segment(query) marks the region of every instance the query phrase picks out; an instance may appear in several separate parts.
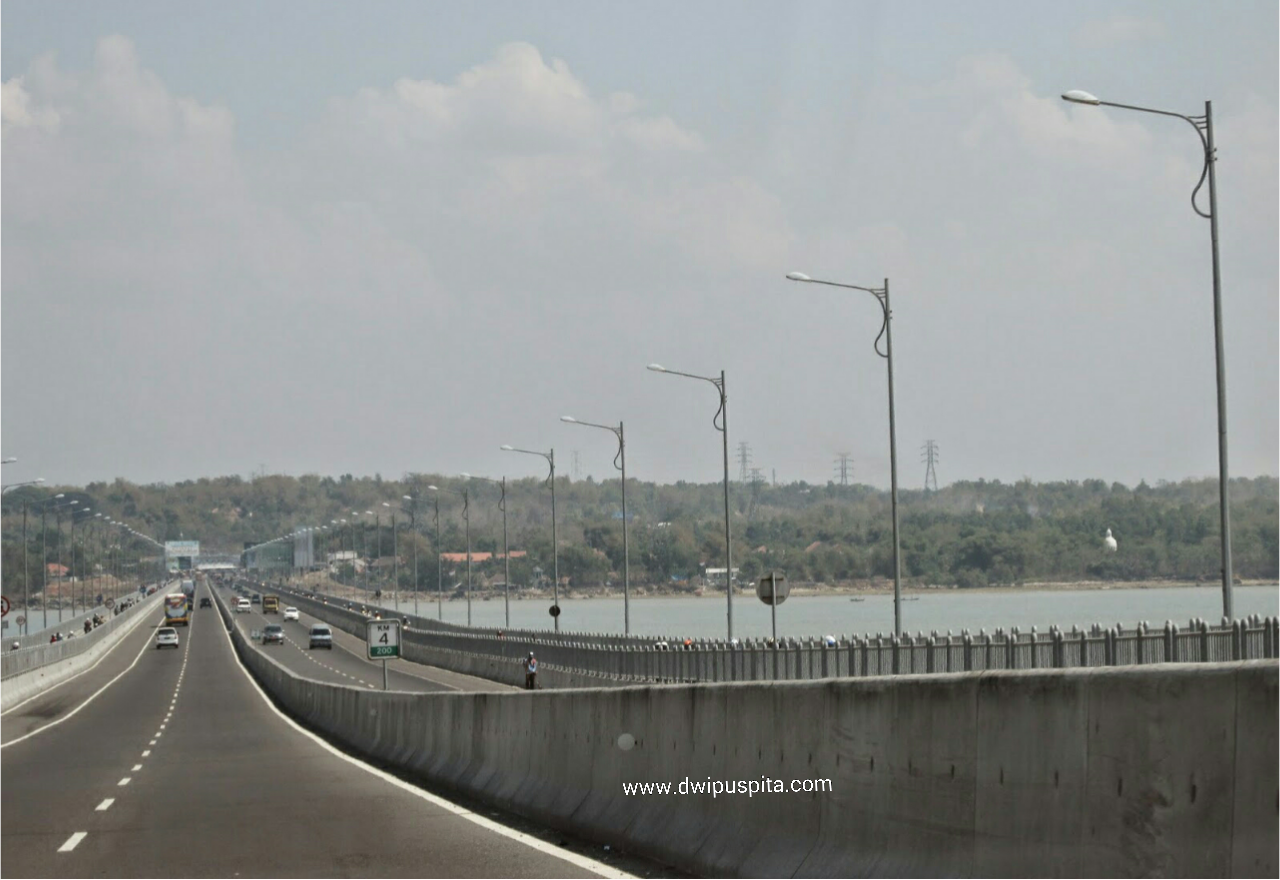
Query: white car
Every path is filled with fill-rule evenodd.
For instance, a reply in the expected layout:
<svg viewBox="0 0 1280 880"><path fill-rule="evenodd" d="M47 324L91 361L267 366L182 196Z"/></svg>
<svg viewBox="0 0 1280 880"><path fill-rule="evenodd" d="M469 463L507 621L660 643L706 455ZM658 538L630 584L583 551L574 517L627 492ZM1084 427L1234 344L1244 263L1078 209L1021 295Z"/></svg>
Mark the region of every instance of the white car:
<svg viewBox="0 0 1280 880"><path fill-rule="evenodd" d="M162 627L157 632L155 647L158 650L165 647L179 648L179 636L175 628L169 627Z"/></svg>
<svg viewBox="0 0 1280 880"><path fill-rule="evenodd" d="M250 600L242 597L238 600L236 608L237 613L244 612L250 612L252 611Z"/></svg>
<svg viewBox="0 0 1280 880"><path fill-rule="evenodd" d="M283 612L283 620L287 621L291 620L295 621L299 621L299 610L295 607L286 607Z"/></svg>

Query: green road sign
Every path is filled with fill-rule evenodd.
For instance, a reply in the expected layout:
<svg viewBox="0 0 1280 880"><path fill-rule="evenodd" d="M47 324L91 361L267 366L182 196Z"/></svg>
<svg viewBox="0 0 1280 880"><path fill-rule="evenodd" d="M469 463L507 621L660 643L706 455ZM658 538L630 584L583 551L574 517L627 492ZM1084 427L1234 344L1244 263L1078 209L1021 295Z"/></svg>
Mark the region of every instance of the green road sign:
<svg viewBox="0 0 1280 880"><path fill-rule="evenodd" d="M367 643L369 659L389 659L401 657L401 623L397 620L369 620L367 624Z"/></svg>

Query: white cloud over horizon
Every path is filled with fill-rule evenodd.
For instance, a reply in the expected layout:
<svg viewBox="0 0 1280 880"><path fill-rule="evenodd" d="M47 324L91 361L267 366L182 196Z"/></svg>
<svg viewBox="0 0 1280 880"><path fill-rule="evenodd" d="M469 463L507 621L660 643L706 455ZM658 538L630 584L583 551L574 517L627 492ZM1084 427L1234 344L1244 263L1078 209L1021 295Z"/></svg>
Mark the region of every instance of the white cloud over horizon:
<svg viewBox="0 0 1280 880"><path fill-rule="evenodd" d="M333 96L283 150L243 148L235 108L177 94L122 35L100 39L91 70L65 71L48 55L3 84L5 454L42 447L69 479L171 479L248 470L262 460L286 472L518 471L497 445L588 447L556 424L563 411L600 422L625 418L639 478L714 480L719 466L706 392L643 371L651 360L694 372L730 371L731 430L784 479L824 479L834 451L854 451L858 480L888 484L883 364L870 347L878 327L874 304L801 291L781 279L793 267L863 285L893 277L900 460L908 463L925 435L941 443L950 477L1158 479L1210 474L1214 467L1212 336L1204 296L1209 232L1185 203L1199 171L1193 133L1136 117L1065 104L1001 52L968 53L942 79L884 84L863 102L878 137L842 119L779 133L770 149L744 158L725 135L655 104L639 87L597 89L570 63L526 42L507 42L449 78L408 78ZM1223 219L1235 473L1276 472L1276 109L1260 99L1221 113Z"/></svg>

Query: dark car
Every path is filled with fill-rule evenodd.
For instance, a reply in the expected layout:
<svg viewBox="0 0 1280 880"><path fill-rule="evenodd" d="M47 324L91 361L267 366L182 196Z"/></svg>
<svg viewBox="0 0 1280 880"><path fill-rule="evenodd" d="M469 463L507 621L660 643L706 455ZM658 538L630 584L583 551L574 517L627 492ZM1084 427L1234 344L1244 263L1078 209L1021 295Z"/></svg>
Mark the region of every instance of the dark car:
<svg viewBox="0 0 1280 880"><path fill-rule="evenodd" d="M206 597L202 597L199 604L199 608L206 608L211 607L211 602L210 598Z"/></svg>
<svg viewBox="0 0 1280 880"><path fill-rule="evenodd" d="M255 593L251 596L250 600L251 604L261 604L261 599L260 595Z"/></svg>
<svg viewBox="0 0 1280 880"><path fill-rule="evenodd" d="M262 645L277 643L283 645L285 640L283 628L280 624L268 624L264 629L262 635Z"/></svg>

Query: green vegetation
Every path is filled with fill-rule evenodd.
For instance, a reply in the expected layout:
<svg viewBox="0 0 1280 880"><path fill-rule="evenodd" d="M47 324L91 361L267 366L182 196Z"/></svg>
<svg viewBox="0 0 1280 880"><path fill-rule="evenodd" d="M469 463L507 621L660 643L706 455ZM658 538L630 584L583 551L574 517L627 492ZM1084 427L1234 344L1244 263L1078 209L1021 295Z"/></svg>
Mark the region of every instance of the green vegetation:
<svg viewBox="0 0 1280 880"><path fill-rule="evenodd" d="M1220 577L1216 481L1204 480L1127 487L1095 480L1036 484L1026 479L1013 484L983 481L955 483L936 492L905 491L900 498L903 576L908 584L974 587L1043 581L1168 579L1214 581ZM21 504L36 504L58 492L161 541L196 537L206 552L230 552L289 533L297 527L349 521L319 537L316 554L354 548L362 558L392 556L391 516L396 522L401 588L411 588L414 545L421 588L435 589L436 572L433 483L445 490L440 497L441 549L454 554L464 551L461 489L469 487L473 551L495 553L495 558L474 566L478 585L502 580L502 525L496 486L412 474L401 479L303 476L232 477L143 486L120 480L83 487L23 488L3 497L3 576L6 595L21 595L22 577ZM796 582L882 581L893 576L889 494L870 487L796 484L753 487L735 484L731 497L734 561L744 583L775 567ZM661 484L628 483L632 584L695 583L703 566L723 566L722 494L719 484ZM557 482L561 575L578 588L621 583L623 548L618 481L561 481ZM1232 481L1233 554L1236 576L1246 579L1276 579L1280 525L1276 477ZM529 478L507 484L511 548L528 554L512 560L512 583L530 584L539 568L549 579L552 569L549 491L543 482ZM38 587L41 533L38 514L28 514L28 551L33 590ZM77 543L84 537L82 564L100 562L105 542L101 531L77 529ZM66 562L66 517L59 536L48 518L48 560ZM464 565L445 562L446 586L464 579ZM1107 527L1119 541L1119 553L1106 553L1101 544ZM391 573L381 567L374 579L384 586ZM134 547L135 564L151 552Z"/></svg>

